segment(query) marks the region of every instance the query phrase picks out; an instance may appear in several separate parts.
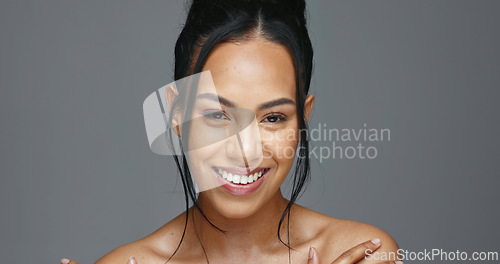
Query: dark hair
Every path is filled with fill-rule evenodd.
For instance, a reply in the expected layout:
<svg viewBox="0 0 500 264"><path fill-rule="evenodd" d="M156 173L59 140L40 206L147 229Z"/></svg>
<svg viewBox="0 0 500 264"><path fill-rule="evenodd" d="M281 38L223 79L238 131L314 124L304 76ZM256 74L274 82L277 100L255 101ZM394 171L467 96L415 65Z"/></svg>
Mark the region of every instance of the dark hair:
<svg viewBox="0 0 500 264"><path fill-rule="evenodd" d="M175 59L174 80L178 80L191 75L201 72L210 52L217 44L229 41L261 38L285 46L292 55L295 68L297 105L298 123L300 133L299 152L294 170L290 199L280 219L277 233L279 241L290 249L289 231L287 244L280 238L280 231L285 217L290 217L290 209L302 192L305 184L310 179L309 145L308 140L307 125L304 115L304 104L310 86L313 63L313 51L306 25L305 0L192 0L185 24L177 40L175 48ZM196 193L186 159L181 147L181 154L173 157L180 172L184 190L186 205L186 220L184 229L180 242L169 260L173 257L180 247L185 235L187 226L190 199L201 214L212 226L222 232L225 232L212 224L198 205ZM170 119L172 121L173 114L180 111L186 116L191 116L191 109L183 109L183 101L188 103L184 105L194 105L188 100L195 100L188 94L195 94L194 88L181 91L171 106ZM182 138L187 138L189 128L187 123L187 127L182 127ZM167 129L171 138L172 129Z"/></svg>

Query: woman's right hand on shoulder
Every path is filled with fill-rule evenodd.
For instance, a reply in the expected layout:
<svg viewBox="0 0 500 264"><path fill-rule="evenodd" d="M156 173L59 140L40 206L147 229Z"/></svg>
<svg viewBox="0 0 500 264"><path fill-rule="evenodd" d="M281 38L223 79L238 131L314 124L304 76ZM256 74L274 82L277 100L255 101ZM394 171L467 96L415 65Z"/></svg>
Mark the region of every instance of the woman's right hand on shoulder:
<svg viewBox="0 0 500 264"><path fill-rule="evenodd" d="M79 263L73 260L68 259L64 258L63 257L60 261L61 264L79 264ZM138 264L136 260L133 256L131 256L128 261L127 264Z"/></svg>
<svg viewBox="0 0 500 264"><path fill-rule="evenodd" d="M334 260L331 264L352 264L357 263L365 258L368 251L373 252L380 247L380 239L373 239L375 240L370 240L362 243L348 250L341 254L338 258ZM317 250L312 246L309 251L308 264L320 264L319 256ZM400 261L385 261L383 262L379 262L376 264L404 264Z"/></svg>

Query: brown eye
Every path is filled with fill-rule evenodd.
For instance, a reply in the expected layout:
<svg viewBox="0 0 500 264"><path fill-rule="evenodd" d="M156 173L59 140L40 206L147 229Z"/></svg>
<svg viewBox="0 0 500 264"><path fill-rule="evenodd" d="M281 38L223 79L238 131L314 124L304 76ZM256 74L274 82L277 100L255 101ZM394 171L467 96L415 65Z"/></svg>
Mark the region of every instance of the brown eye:
<svg viewBox="0 0 500 264"><path fill-rule="evenodd" d="M287 120L285 116L278 114L274 114L267 116L264 120L266 121L264 122L275 123L285 121Z"/></svg>

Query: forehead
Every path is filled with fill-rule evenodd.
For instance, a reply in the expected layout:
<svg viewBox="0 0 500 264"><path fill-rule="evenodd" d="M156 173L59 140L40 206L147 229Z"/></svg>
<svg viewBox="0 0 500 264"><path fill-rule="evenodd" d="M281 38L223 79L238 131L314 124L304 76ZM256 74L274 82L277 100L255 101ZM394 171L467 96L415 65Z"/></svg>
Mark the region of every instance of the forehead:
<svg viewBox="0 0 500 264"><path fill-rule="evenodd" d="M250 40L238 43L230 42L218 44L211 52L202 70L203 71L209 70L213 81L213 85L206 85L210 78L201 78L200 82L205 84L200 86L196 94L211 92L231 99L239 104L248 106L266 99L285 97L295 100L296 87L295 84L295 71L292 57L286 47L272 42L260 40Z"/></svg>

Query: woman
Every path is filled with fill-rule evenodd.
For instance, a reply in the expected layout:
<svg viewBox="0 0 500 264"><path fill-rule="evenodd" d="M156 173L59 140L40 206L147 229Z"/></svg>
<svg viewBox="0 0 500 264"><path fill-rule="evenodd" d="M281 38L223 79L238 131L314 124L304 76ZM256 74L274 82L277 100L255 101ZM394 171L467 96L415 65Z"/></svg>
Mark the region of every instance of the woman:
<svg viewBox="0 0 500 264"><path fill-rule="evenodd" d="M309 176L309 167L307 122L313 109L314 96L308 93L311 78L313 53L306 26L304 0L285 1L225 0L194 0L190 8L186 23L177 41L175 51L175 79L179 80L191 76L197 76L185 87L168 86L165 95L170 112L169 116L174 133L172 140L181 142L182 148L180 156L174 156L183 181L187 210L151 234L139 240L119 247L98 260L97 264L118 263L293 263L395 263L394 257L380 261L374 257L376 251L380 257L398 250L396 242L384 231L369 225L327 216L294 204ZM296 164L292 180L293 184L291 198L285 199L279 189L292 168L295 159ZM189 197L194 206L189 208Z"/></svg>

